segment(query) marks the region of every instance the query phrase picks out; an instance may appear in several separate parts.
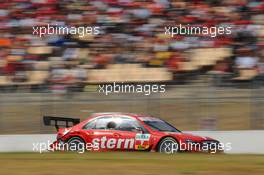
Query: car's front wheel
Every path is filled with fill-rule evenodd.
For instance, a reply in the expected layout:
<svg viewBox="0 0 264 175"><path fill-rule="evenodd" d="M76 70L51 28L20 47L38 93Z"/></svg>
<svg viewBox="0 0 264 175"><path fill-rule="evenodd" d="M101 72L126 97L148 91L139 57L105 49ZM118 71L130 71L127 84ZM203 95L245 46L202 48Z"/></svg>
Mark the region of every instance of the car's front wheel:
<svg viewBox="0 0 264 175"><path fill-rule="evenodd" d="M84 152L85 150L85 142L83 141L84 140L78 137L73 137L69 139L67 143L68 143L68 150L71 151Z"/></svg>
<svg viewBox="0 0 264 175"><path fill-rule="evenodd" d="M163 139L159 142L159 143L157 147L157 151L161 153L165 153L170 154L177 153L179 149L179 145L177 141L173 138L171 137L167 137Z"/></svg>

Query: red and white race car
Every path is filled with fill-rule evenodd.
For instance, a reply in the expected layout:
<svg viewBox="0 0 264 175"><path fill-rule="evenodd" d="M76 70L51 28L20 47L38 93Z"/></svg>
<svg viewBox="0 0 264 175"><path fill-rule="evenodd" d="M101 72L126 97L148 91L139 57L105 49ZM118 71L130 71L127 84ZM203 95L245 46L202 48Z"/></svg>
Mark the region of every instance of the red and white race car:
<svg viewBox="0 0 264 175"><path fill-rule="evenodd" d="M93 151L135 151L139 150L144 151L153 151L167 153L174 153L182 151L197 152L223 152L219 148L220 142L209 137L203 137L190 134L184 133L174 127L165 121L154 117L128 113L96 113L80 123L80 119L58 117L44 116L44 125L55 125L58 130L57 139L50 147L54 150L67 150L76 151L83 149ZM70 122L74 126L69 127ZM67 126L64 128L58 128L61 126ZM67 123L62 125L63 122Z"/></svg>

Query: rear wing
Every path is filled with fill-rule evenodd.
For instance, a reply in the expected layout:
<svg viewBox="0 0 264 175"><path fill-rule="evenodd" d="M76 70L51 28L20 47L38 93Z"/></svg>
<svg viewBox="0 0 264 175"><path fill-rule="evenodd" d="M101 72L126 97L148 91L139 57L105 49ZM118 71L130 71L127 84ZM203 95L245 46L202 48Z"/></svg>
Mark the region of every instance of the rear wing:
<svg viewBox="0 0 264 175"><path fill-rule="evenodd" d="M43 119L44 125L49 126L55 126L56 130L59 131L57 130L61 127L68 127L73 126L79 123L80 123L80 119L76 118L72 118L60 117L47 116L43 116Z"/></svg>

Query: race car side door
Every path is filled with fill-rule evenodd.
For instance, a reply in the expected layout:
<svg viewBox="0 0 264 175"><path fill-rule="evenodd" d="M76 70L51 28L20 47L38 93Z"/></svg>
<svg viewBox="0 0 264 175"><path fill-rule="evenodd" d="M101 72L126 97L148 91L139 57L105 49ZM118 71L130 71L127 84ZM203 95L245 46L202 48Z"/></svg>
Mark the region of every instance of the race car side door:
<svg viewBox="0 0 264 175"><path fill-rule="evenodd" d="M92 146L94 151L105 151L109 150L114 149L113 143L115 142L116 138L112 129L108 128L107 127L108 123L113 121L113 117L111 116L102 116L104 117L99 117L94 119L94 120L89 122L84 126L82 131L85 132L86 138L86 143L90 143Z"/></svg>
<svg viewBox="0 0 264 175"><path fill-rule="evenodd" d="M135 150L146 150L149 148L150 142L150 138L151 136L137 120L133 118L125 116L119 116L118 119L119 123L117 127L115 128L116 132L114 134L118 141L117 147L116 148L120 150L128 151Z"/></svg>

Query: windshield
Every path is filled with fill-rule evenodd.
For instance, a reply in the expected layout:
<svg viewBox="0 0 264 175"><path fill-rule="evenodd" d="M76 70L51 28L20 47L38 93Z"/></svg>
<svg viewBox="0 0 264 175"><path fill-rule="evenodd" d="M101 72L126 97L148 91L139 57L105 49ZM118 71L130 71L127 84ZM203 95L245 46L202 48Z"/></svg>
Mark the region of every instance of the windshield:
<svg viewBox="0 0 264 175"><path fill-rule="evenodd" d="M173 126L166 122L162 120L154 118L149 119L145 118L141 118L142 121L152 129L157 131L170 132L181 132L181 131L173 127Z"/></svg>

